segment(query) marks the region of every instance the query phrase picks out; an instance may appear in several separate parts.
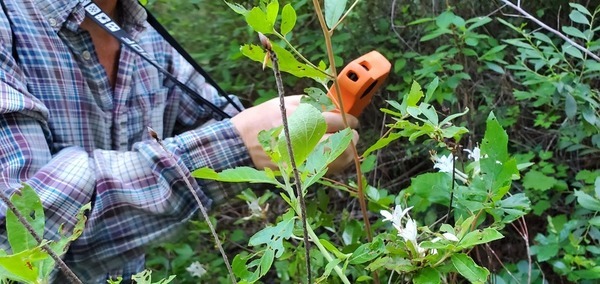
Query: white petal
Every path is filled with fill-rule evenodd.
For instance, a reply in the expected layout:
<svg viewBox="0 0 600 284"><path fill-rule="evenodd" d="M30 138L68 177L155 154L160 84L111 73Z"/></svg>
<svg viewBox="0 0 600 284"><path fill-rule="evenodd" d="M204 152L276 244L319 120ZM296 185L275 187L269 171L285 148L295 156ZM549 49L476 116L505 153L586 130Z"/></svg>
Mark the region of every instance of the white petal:
<svg viewBox="0 0 600 284"><path fill-rule="evenodd" d="M445 238L448 240L456 242L460 241L459 240L454 234L450 233L444 233L443 236Z"/></svg>

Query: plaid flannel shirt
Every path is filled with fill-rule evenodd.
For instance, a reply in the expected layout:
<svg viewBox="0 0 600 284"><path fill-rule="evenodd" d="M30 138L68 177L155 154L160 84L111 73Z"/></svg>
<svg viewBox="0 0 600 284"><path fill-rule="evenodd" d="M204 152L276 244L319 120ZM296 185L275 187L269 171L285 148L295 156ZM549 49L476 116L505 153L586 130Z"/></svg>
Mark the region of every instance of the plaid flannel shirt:
<svg viewBox="0 0 600 284"><path fill-rule="evenodd" d="M189 177L189 171L207 166L218 170L252 164L246 148L229 120L212 122L209 113L196 104L190 96L172 85L156 69L125 47L121 48L116 82L113 90L104 69L97 58L90 35L79 27L85 16L81 0L4 0L8 12L0 12L0 191L9 196L24 182L32 186L40 196L45 209L46 221L45 239L57 239L60 224L68 231L72 230L77 212L82 205L91 202L92 208L83 235L70 246L64 260L85 283L106 283L106 279L115 275L129 276L143 269L145 246L172 234L196 212L197 206L182 178L190 180L205 205L221 202L235 195L239 189L217 183L201 182ZM120 0L123 27L163 66L206 98L230 114L234 114L233 108L163 40L161 36L145 22L146 13L136 0ZM175 157L188 176L182 177L175 168L174 161L147 133L146 126L153 127L164 140L164 145ZM9 251L4 224L5 204L0 204L0 247ZM64 282L59 274L55 282ZM16 46L17 58L12 55Z"/></svg>

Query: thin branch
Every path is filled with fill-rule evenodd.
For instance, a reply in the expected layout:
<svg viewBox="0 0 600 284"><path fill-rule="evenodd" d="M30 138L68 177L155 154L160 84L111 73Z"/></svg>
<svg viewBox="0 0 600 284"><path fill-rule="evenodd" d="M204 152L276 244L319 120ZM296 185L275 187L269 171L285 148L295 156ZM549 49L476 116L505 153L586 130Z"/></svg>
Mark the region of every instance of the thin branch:
<svg viewBox="0 0 600 284"><path fill-rule="evenodd" d="M354 8L359 2L361 0L355 0L353 4L351 6L343 15L333 27L329 31L330 35L332 35L334 31L344 20L347 16Z"/></svg>
<svg viewBox="0 0 600 284"><path fill-rule="evenodd" d="M590 51L586 48L580 45L566 36L560 32L552 28L530 14L523 9L519 6L514 4L508 0L501 0L505 5L509 6L521 14L526 18L534 22L546 30L558 36L576 48L583 52L597 61L600 62L600 57Z"/></svg>
<svg viewBox="0 0 600 284"><path fill-rule="evenodd" d="M173 154L169 151L165 147L158 135L152 128L148 127L148 132L151 137L155 140L168 155L174 162L175 167L178 173L182 178L189 190L192 194L201 211L202 215L206 222L212 234L216 244L221 254L226 266L230 276L232 283L237 284L237 282L227 256L224 250L220 240L216 232L215 228L211 222L207 211L205 207L202 203L198 195L193 188L186 175L181 168L177 162L177 160Z"/></svg>
<svg viewBox="0 0 600 284"><path fill-rule="evenodd" d="M302 188L300 176L294 157L292 143L289 130L289 126L287 118L287 111L285 105L285 93L279 67L278 59L276 53L272 51L271 44L265 36L259 33L259 37L271 60L274 74L276 81L277 89L280 101L280 108L286 142L290 159L290 163L294 176L297 197L300 204L300 213L302 221L305 249L307 281L308 284L312 283L310 256L310 244L307 227L306 205Z"/></svg>
<svg viewBox="0 0 600 284"><path fill-rule="evenodd" d="M27 230L34 238L39 245L41 245L42 249L48 253L57 264L59 268L66 276L70 283L82 284L82 282L66 264L46 243L44 243L42 238L36 233L34 229L16 207L4 193L3 191L0 191L0 198L16 216L20 223L24 225Z"/></svg>
<svg viewBox="0 0 600 284"><path fill-rule="evenodd" d="M368 240L372 242L372 235L370 222L368 216L367 207L364 193L363 174L360 168L360 157L357 149L353 142L349 144L353 152L357 178L357 188L359 203L363 217ZM326 45L328 57L330 65L330 69L334 78L337 78L337 72L335 66L335 62L331 38L318 0L313 0L313 4L320 23L322 28ZM344 124L347 128L349 126L346 115L344 111L341 88L337 79L333 81L337 96L336 98Z"/></svg>

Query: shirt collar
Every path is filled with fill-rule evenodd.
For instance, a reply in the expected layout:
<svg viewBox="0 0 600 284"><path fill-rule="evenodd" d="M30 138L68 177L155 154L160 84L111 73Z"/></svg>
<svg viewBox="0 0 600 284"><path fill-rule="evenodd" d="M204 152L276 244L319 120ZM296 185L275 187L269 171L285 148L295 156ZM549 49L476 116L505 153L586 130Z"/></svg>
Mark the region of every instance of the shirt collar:
<svg viewBox="0 0 600 284"><path fill-rule="evenodd" d="M85 17L85 12L83 8L83 3L88 2L85 0L35 0L37 6L52 28L57 32L64 26L68 29L76 31ZM144 30L144 24L147 18L147 14L145 10L137 0L119 0L121 7L121 18L122 28L131 33L136 33Z"/></svg>

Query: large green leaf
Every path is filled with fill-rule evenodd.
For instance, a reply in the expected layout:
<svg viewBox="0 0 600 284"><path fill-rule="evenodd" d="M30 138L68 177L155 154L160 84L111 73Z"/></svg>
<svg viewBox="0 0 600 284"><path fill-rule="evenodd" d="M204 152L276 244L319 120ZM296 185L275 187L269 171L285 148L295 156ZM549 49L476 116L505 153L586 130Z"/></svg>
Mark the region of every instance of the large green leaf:
<svg viewBox="0 0 600 284"><path fill-rule="evenodd" d="M36 234L40 237L44 235L45 217L42 204L36 192L28 185L24 185L24 187L17 191L12 195L11 200L17 209L25 218L34 230ZM11 246L13 253L17 253L37 247L39 244L31 234L18 219L11 210L7 210L6 217L6 227L8 240Z"/></svg>
<svg viewBox="0 0 600 284"><path fill-rule="evenodd" d="M288 119L289 130L294 159L297 166L303 163L319 142L327 130L327 125L324 117L316 108L308 104L301 104ZM279 152L285 161L290 161L290 156L288 152L288 147L284 131L279 135L278 148Z"/></svg>
<svg viewBox="0 0 600 284"><path fill-rule="evenodd" d="M474 262L472 258L465 254L455 254L451 256L452 263L453 265L459 273L472 283L484 283L487 279L489 275L489 271L486 269L479 266Z"/></svg>
<svg viewBox="0 0 600 284"><path fill-rule="evenodd" d="M269 20L268 15L264 11L257 7L256 6L245 15L245 18L249 26L253 28L257 32L264 34L272 34L274 29L273 23Z"/></svg>
<svg viewBox="0 0 600 284"><path fill-rule="evenodd" d="M347 4L347 0L325 0L324 2L325 18L328 28L333 28L343 15Z"/></svg>
<svg viewBox="0 0 600 284"><path fill-rule="evenodd" d="M279 185L279 182L273 176L269 174L265 171L261 171L254 168L248 167L239 167L232 169L228 169L218 173L212 169L205 167L192 172L193 177L197 178L220 181L223 182L241 182L260 183L264 183L276 185Z"/></svg>

